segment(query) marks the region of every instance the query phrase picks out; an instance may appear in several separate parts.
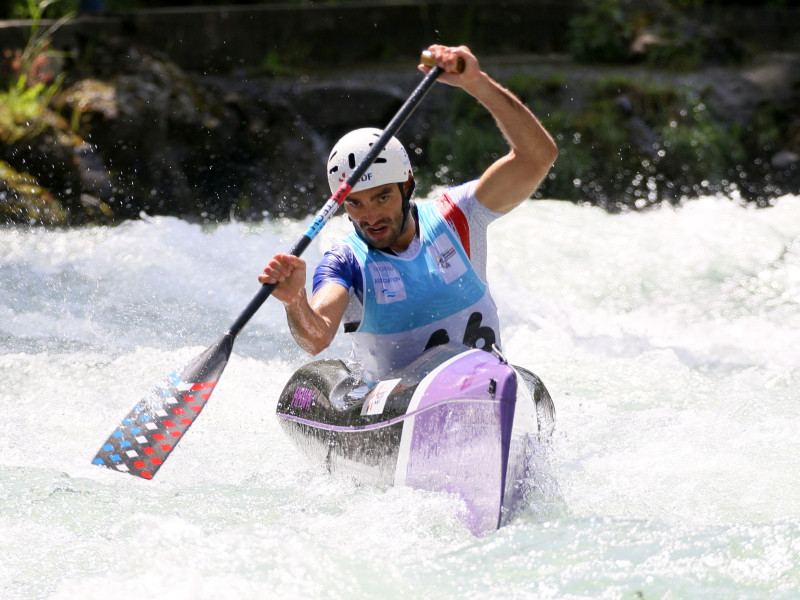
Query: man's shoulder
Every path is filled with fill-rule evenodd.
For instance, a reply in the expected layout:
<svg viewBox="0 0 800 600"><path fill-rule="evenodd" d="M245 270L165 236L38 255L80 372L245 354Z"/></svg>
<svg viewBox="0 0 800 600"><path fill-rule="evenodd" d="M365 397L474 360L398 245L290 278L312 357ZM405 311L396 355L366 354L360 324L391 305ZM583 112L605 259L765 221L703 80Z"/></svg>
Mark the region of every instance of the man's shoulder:
<svg viewBox="0 0 800 600"><path fill-rule="evenodd" d="M476 194L479 180L475 179L459 185L447 188L437 196L437 204L441 213L446 217L453 211L459 211L470 223L475 225L488 223L500 217L502 213L495 212L483 205L478 199Z"/></svg>
<svg viewBox="0 0 800 600"><path fill-rule="evenodd" d="M477 201L475 197L475 185L478 181L474 181L456 186L447 188L435 195L435 199L427 204L430 210L441 216L456 232L462 228L461 221L465 221L471 214L474 210L474 206Z"/></svg>
<svg viewBox="0 0 800 600"><path fill-rule="evenodd" d="M337 283L348 289L358 288L360 284L360 264L351 246L342 241L336 243L328 250L324 254L314 270L313 283L313 292L316 293L320 288L329 283Z"/></svg>
<svg viewBox="0 0 800 600"><path fill-rule="evenodd" d="M445 198L452 204L461 208L462 210L469 209L469 205L474 201L477 201L476 192L478 180L476 179L454 186L448 187L440 194L439 198Z"/></svg>
<svg viewBox="0 0 800 600"><path fill-rule="evenodd" d="M349 266L356 262L357 264L357 258L352 245L348 241L346 238L333 244L328 250L324 252L323 256L319 264L331 266Z"/></svg>

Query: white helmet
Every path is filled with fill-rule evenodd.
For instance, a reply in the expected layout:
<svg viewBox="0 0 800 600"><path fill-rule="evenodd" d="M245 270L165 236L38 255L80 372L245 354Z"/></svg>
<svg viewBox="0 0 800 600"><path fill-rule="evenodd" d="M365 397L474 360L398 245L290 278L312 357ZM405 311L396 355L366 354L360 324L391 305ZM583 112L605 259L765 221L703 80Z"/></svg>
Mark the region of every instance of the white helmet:
<svg viewBox="0 0 800 600"><path fill-rule="evenodd" d="M332 149L327 165L329 185L332 193L336 191L368 154L371 147L383 132L376 128L363 128L352 131L341 138ZM355 192L390 183L405 183L412 172L410 161L404 146L393 136L373 163L356 183L350 191Z"/></svg>

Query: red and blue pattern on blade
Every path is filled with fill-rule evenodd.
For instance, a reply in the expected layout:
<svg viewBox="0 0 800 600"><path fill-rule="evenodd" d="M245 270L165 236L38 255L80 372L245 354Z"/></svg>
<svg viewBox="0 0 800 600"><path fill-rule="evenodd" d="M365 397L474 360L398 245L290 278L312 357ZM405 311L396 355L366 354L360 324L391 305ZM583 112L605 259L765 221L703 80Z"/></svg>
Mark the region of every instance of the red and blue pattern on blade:
<svg viewBox="0 0 800 600"><path fill-rule="evenodd" d="M203 409L217 382L184 382L177 373L171 373L165 386L157 388L134 407L103 445L92 462L97 465L113 469L147 479L152 478L198 415Z"/></svg>
<svg viewBox="0 0 800 600"><path fill-rule="evenodd" d="M97 465L148 479L152 478L204 407L219 380L231 353L234 335L226 333L188 364L187 368L177 370L167 377L166 381L137 403L100 449L92 462Z"/></svg>

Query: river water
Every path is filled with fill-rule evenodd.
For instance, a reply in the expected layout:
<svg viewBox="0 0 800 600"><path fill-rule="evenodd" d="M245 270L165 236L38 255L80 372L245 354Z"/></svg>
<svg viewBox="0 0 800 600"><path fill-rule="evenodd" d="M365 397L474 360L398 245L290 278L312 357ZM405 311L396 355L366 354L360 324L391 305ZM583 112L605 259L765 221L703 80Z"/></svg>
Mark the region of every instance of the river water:
<svg viewBox="0 0 800 600"><path fill-rule="evenodd" d="M94 227L63 231L0 228L0 599L218 598L732 599L797 598L800 590L800 197L783 197L770 209L749 209L728 198L703 198L641 214L610 215L598 209L551 201L530 202L492 226L489 276L501 314L505 349L511 361L532 368L547 384L558 410L555 434L543 454L532 502L507 526L482 538L473 537L460 519L457 498L403 488L380 489L330 477L301 459L273 417L277 395L293 370L308 359L292 344L280 304L270 299L236 340L233 356L205 411L151 482L90 465L96 450L131 407L175 366L195 356L224 332L258 289L256 274L274 251L289 249L308 221L202 226L170 218L147 218L112 228ZM336 216L305 254L311 263L350 226ZM344 355L347 342L339 339L325 355Z"/></svg>

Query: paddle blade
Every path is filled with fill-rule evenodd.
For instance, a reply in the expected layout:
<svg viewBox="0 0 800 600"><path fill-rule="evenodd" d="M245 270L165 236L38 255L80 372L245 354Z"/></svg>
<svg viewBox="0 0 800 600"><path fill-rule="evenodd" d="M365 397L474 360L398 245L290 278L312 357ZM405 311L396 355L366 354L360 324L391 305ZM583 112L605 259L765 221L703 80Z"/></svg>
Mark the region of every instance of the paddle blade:
<svg viewBox="0 0 800 600"><path fill-rule="evenodd" d="M92 463L147 479L152 478L203 409L218 381L229 359L233 344L233 337L226 333L185 367L172 373L137 404L132 409L99 450Z"/></svg>

